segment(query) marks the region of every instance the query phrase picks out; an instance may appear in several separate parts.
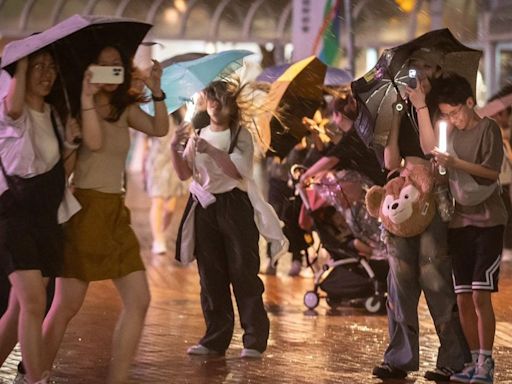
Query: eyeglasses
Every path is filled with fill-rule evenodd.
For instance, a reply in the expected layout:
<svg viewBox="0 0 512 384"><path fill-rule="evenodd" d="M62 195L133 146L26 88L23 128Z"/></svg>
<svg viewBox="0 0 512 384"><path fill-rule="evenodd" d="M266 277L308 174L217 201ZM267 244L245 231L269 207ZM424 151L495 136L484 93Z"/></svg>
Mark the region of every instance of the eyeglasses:
<svg viewBox="0 0 512 384"><path fill-rule="evenodd" d="M450 119L456 117L461 111L464 106L464 104L460 104L458 108L457 108L451 112L447 113L441 113L440 116L443 119Z"/></svg>
<svg viewBox="0 0 512 384"><path fill-rule="evenodd" d="M32 71L40 73L47 72L57 73L57 69L55 65L53 64L49 64L37 63L33 65L32 64L31 69Z"/></svg>

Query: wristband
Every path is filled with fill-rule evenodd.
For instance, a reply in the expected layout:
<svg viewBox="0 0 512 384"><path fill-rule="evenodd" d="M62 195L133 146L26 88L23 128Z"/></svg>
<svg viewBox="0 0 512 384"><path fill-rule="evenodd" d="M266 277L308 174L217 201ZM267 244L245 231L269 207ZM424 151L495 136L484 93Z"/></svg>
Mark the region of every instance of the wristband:
<svg viewBox="0 0 512 384"><path fill-rule="evenodd" d="M416 110L417 112L423 109L425 109L429 107L427 105L423 105L423 106L416 108Z"/></svg>
<svg viewBox="0 0 512 384"><path fill-rule="evenodd" d="M80 144L70 143L66 140L63 141L63 146L67 149L74 150L79 148Z"/></svg>
<svg viewBox="0 0 512 384"><path fill-rule="evenodd" d="M96 108L94 105L93 107L87 108L82 108L81 110L82 112L89 111L96 109Z"/></svg>
<svg viewBox="0 0 512 384"><path fill-rule="evenodd" d="M160 102L165 100L166 99L166 95L164 91L162 89L161 91L162 95L160 96L156 96L153 94L152 93L151 97L154 102Z"/></svg>

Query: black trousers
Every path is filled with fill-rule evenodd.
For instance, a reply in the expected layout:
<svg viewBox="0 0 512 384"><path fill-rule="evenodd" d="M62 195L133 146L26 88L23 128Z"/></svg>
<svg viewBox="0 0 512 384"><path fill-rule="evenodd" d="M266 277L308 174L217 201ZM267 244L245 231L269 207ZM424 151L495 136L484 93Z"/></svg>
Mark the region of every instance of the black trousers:
<svg viewBox="0 0 512 384"><path fill-rule="evenodd" d="M255 349L262 352L266 349L269 332L269 321L263 304L262 295L265 287L258 275L260 264L258 243L259 233L254 221L254 211L247 194L238 188L228 192L216 195L216 202L204 209L199 204L195 211L195 248L201 287L201 304L206 324L206 332L199 344L216 351L224 353L231 341L234 328L234 315L231 294L231 286L237 303L241 325L244 331L243 340L244 348Z"/></svg>

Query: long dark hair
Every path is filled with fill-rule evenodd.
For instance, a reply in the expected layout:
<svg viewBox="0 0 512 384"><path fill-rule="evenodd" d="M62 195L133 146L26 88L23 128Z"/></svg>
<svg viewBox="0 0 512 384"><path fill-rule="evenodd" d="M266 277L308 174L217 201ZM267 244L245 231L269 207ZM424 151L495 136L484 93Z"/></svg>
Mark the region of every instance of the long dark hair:
<svg viewBox="0 0 512 384"><path fill-rule="evenodd" d="M230 82L218 80L211 83L204 91L206 98L210 100L215 100L219 102L223 107L228 107L230 112L229 117L229 127L232 132L238 128L240 124L241 116L239 107L237 103L238 90L234 89L234 87L230 87Z"/></svg>
<svg viewBox="0 0 512 384"><path fill-rule="evenodd" d="M124 72L124 80L112 94L110 102L112 108L109 116L105 120L112 122L116 122L129 105L145 101L144 96L141 92L134 92L132 86L132 74L133 68L132 63L132 59L127 56L121 48L113 45L109 45L101 48L97 53L95 57L95 62L103 50L109 48L115 49L120 55Z"/></svg>

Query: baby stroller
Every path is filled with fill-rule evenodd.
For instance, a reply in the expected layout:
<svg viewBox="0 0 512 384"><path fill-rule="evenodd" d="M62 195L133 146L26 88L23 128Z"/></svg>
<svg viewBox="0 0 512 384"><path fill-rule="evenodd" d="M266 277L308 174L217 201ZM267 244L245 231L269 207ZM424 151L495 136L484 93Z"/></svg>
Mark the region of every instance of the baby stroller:
<svg viewBox="0 0 512 384"><path fill-rule="evenodd" d="M320 239L320 245L310 264L314 274L314 288L304 294L304 304L309 309L314 309L319 305L320 299L325 298L328 305L334 309L345 303L353 301L362 301L364 308L370 313L383 312L385 308L388 266L384 244L380 241L380 230L378 221L367 214L364 204L365 188L372 183L356 171L342 171L338 174L329 174L306 190L298 186L297 190L303 202L304 214L310 219L310 223ZM370 246L371 256L367 258L360 255L352 245L357 239ZM307 226L307 220L300 221Z"/></svg>

